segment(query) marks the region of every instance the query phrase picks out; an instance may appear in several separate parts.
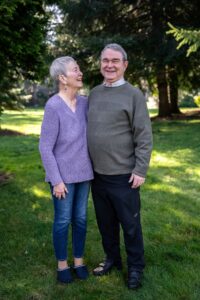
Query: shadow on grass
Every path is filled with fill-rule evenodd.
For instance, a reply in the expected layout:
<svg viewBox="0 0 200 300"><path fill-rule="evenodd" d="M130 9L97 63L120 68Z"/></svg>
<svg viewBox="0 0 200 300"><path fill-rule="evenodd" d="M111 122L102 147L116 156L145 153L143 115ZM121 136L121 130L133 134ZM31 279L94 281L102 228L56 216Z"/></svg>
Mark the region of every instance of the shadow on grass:
<svg viewBox="0 0 200 300"><path fill-rule="evenodd" d="M41 123L41 116L29 116L17 115L19 114L13 115L13 114L11 115L7 114L9 115L4 117L6 117L6 121L5 119L4 124L10 124L8 125L17 124L30 124Z"/></svg>
<svg viewBox="0 0 200 300"><path fill-rule="evenodd" d="M17 131L6 129L0 129L0 136L12 136L25 135L22 133Z"/></svg>

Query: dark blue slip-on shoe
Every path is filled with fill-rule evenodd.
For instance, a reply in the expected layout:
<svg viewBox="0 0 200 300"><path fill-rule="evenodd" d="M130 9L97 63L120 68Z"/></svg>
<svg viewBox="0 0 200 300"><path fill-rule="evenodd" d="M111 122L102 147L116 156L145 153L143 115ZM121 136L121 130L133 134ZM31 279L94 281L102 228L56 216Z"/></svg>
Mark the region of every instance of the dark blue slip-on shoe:
<svg viewBox="0 0 200 300"><path fill-rule="evenodd" d="M89 274L87 267L85 265L81 265L76 267L74 265L74 270L76 275L79 279L86 280L88 278Z"/></svg>
<svg viewBox="0 0 200 300"><path fill-rule="evenodd" d="M73 280L71 273L70 268L66 268L68 269L61 270L57 270L57 278L58 282L65 283L71 283Z"/></svg>

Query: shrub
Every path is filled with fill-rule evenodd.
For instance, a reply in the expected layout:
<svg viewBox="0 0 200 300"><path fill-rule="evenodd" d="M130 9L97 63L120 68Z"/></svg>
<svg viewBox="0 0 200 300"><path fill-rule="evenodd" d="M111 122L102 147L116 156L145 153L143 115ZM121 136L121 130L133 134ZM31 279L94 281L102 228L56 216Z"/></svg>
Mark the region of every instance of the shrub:
<svg viewBox="0 0 200 300"><path fill-rule="evenodd" d="M192 95L188 95L184 96L180 101L180 103L179 107L197 107L197 105L194 101L194 99Z"/></svg>

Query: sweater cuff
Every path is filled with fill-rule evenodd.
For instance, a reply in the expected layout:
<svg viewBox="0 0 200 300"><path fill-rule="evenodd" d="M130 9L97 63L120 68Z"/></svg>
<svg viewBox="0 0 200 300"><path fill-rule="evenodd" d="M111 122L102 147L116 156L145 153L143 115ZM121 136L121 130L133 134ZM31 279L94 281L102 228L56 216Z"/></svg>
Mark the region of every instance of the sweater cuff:
<svg viewBox="0 0 200 300"><path fill-rule="evenodd" d="M51 178L50 183L51 181L52 186L54 186L64 181L62 179L61 177L56 177L58 178Z"/></svg>
<svg viewBox="0 0 200 300"><path fill-rule="evenodd" d="M146 177L146 173L140 171L135 168L132 170L132 174L134 174L144 178Z"/></svg>

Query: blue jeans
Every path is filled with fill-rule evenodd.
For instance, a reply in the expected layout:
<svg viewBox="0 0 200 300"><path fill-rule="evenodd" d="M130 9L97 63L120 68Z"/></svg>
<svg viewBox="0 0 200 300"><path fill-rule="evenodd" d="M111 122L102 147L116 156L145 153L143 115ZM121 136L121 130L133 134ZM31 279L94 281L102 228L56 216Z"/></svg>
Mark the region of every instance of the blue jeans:
<svg viewBox="0 0 200 300"><path fill-rule="evenodd" d="M51 185L51 191L53 199L54 205L54 212L53 235L53 242L55 253L57 260L62 261L67 259L68 235L68 231L70 223L72 226L72 236L73 256L76 258L80 258L83 256L86 236L86 230L87 224L86 220L87 214L87 206L90 183L91 182L87 181L86 182L67 184L66 185L68 192L65 197L60 200L53 195L53 188Z"/></svg>

